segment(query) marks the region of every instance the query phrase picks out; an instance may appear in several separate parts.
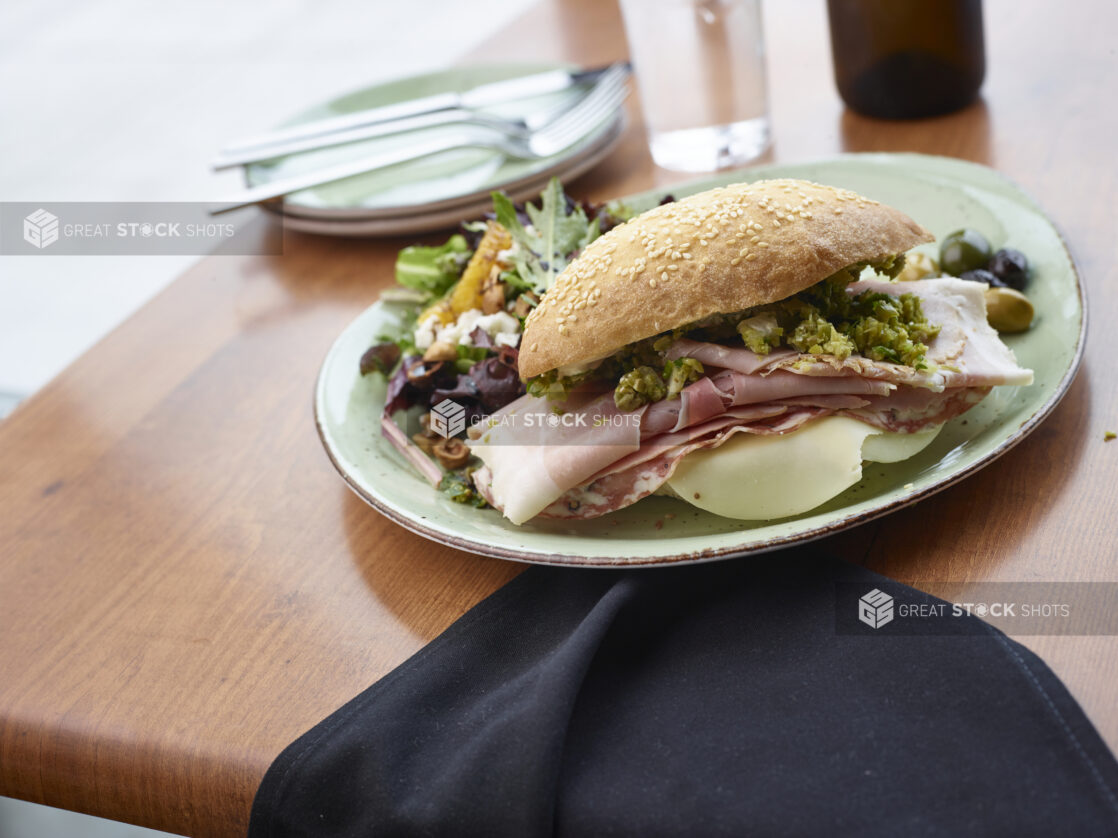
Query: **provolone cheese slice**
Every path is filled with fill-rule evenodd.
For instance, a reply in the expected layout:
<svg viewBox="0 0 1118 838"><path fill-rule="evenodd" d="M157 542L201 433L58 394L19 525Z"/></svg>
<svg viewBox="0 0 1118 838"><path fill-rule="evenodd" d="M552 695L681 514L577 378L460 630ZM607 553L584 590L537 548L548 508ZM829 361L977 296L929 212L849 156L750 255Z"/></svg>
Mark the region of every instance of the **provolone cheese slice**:
<svg viewBox="0 0 1118 838"><path fill-rule="evenodd" d="M813 509L861 480L863 459L891 463L911 457L933 440L939 427L915 434L885 433L854 419L831 416L810 423L784 436L736 435L718 448L696 450L682 459L668 482L674 493L695 506L726 517L751 520L769 520L791 516Z"/></svg>
<svg viewBox="0 0 1118 838"><path fill-rule="evenodd" d="M937 425L926 430L914 433L900 433L876 432L867 437L863 443L861 453L863 460L881 463L894 463L908 459L926 447L936 438L943 426Z"/></svg>

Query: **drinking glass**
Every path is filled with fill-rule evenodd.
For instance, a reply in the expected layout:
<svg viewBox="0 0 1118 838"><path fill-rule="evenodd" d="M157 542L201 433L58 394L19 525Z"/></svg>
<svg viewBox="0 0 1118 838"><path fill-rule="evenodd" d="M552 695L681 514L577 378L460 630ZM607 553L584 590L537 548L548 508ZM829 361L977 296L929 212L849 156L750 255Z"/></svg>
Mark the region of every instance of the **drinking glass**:
<svg viewBox="0 0 1118 838"><path fill-rule="evenodd" d="M621 0L625 28L646 120L650 149L657 166L678 171L711 171L743 164L761 155L768 146L770 137L760 0Z"/></svg>

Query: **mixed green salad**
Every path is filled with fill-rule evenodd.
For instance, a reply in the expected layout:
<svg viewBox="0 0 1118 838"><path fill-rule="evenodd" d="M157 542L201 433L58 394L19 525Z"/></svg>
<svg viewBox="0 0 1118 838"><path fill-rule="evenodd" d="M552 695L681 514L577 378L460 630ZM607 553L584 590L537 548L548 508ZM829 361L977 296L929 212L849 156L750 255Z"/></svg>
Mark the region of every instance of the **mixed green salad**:
<svg viewBox="0 0 1118 838"><path fill-rule="evenodd" d="M634 212L621 202L601 205L575 201L565 194L558 180L553 178L536 203L516 204L501 192L493 193L493 211L485 220L467 223L441 246L411 246L401 250L396 263L397 287L385 293L384 299L407 304L407 313L398 332L384 335L360 359L360 373L386 375L388 384L382 427L386 436L430 480L459 502L484 504L471 488L469 450L460 439L441 435L431 428L430 410L449 398L464 409L467 423L496 411L526 393L517 365L519 343L525 319L564 268L595 238L633 216ZM420 411L420 430L408 437L392 418L396 413L415 408Z"/></svg>

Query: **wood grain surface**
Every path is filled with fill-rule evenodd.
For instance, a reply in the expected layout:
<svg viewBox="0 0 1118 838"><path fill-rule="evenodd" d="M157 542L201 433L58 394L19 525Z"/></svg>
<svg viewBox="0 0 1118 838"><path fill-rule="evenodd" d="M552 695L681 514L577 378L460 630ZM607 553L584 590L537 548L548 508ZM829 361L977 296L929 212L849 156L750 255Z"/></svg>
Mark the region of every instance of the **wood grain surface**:
<svg viewBox="0 0 1118 838"><path fill-rule="evenodd" d="M0 425L0 793L195 836L242 835L255 788L270 762L291 740L404 660L521 568L436 546L390 524L348 492L320 448L311 416L311 385L333 337L391 281L393 256L404 240L350 241L286 234L283 257L211 257L201 262ZM775 146L765 160L798 161L846 151L909 150L956 156L997 167L1035 196L1062 228L1088 285L1092 328L1083 370L1062 405L1030 439L981 473L921 504L822 543L824 547L902 581L933 587L937 581L1118 580L1118 443L1104 444L1104 430L1118 430L1118 380L1114 376L1109 325L1118 318L1115 223L1118 63L1111 37L1118 15L1106 0L1060 4L992 0L986 4L989 72L981 103L939 119L888 123L846 112L833 88L823 0L786 0L765 5ZM615 5L599 0L546 0L476 55L476 61L566 59L591 64L626 55ZM1112 747L1118 745L1118 637L1022 638L1062 677ZM620 148L599 168L568 186L579 197L603 199L683 179L650 165L634 101L634 121Z"/></svg>

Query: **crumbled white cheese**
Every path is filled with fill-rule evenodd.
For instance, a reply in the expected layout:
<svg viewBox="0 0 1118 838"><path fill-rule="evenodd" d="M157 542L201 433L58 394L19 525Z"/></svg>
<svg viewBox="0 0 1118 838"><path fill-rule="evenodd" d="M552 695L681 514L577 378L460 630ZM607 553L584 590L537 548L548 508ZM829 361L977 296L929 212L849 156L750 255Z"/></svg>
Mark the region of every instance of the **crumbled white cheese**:
<svg viewBox="0 0 1118 838"><path fill-rule="evenodd" d="M479 327L489 335L497 345L506 345L515 347L519 341L519 331L520 325L518 319L503 311L488 315L483 315L480 309L471 309L461 314L454 323L442 325L437 316L433 315L423 320L417 327L414 334L415 345L421 350L426 350L436 341L453 344L472 345L470 337L474 330Z"/></svg>
<svg viewBox="0 0 1118 838"><path fill-rule="evenodd" d="M470 345L470 336L482 315L481 309L471 309L460 314L455 322L440 328L438 335L438 340L447 343L453 344Z"/></svg>
<svg viewBox="0 0 1118 838"><path fill-rule="evenodd" d="M414 342L417 348L421 350L426 350L431 346L435 339L436 330L440 324L439 318L435 315L431 315L418 324L414 333Z"/></svg>
<svg viewBox="0 0 1118 838"><path fill-rule="evenodd" d="M494 341L498 345L516 346L519 340L519 333L520 325L519 320L506 312L500 311L493 314L481 317L477 320L475 325L482 328Z"/></svg>

